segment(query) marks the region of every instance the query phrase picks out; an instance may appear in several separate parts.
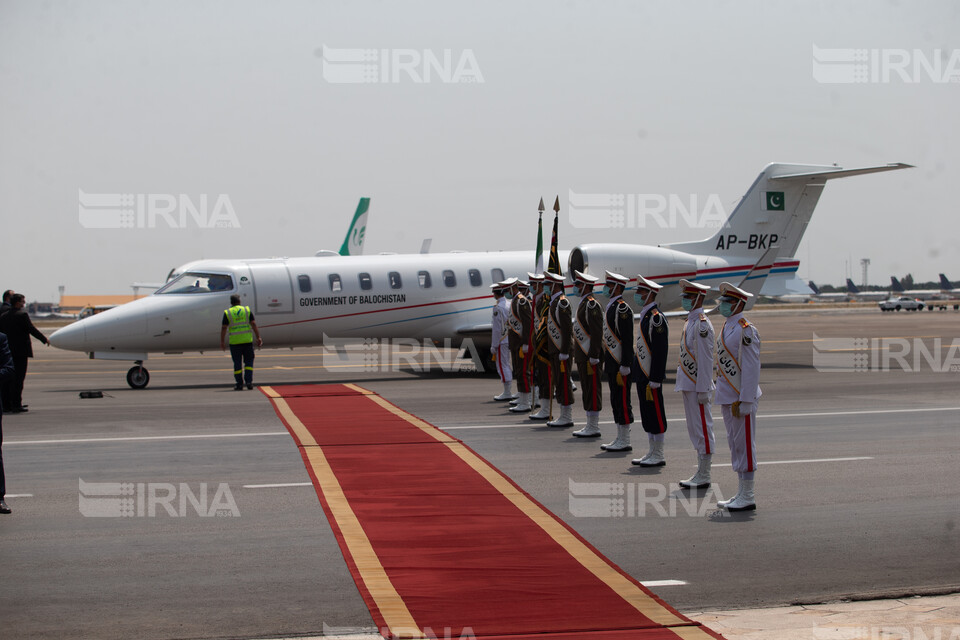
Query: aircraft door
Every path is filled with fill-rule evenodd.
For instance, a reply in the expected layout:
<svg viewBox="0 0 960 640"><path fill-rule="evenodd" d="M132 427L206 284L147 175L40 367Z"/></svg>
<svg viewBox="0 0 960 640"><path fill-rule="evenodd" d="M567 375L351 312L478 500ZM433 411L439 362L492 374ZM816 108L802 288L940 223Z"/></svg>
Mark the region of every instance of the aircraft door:
<svg viewBox="0 0 960 640"><path fill-rule="evenodd" d="M293 285L289 271L284 261L247 263L252 279L255 297L255 305L254 312L257 317L264 314L293 313Z"/></svg>

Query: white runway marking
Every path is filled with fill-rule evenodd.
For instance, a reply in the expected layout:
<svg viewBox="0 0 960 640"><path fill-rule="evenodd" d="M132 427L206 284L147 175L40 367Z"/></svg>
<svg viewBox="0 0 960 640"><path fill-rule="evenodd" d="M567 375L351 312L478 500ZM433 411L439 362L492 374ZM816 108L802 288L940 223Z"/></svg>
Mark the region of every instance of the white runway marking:
<svg viewBox="0 0 960 640"><path fill-rule="evenodd" d="M33 494L6 494L5 498L29 498L34 497Z"/></svg>
<svg viewBox="0 0 960 640"><path fill-rule="evenodd" d="M178 440L183 439L202 439L248 437L279 436L289 436L288 431L279 431L275 432L245 433L223 434L195 434L160 436L142 436L99 438L42 440L27 440L23 441L11 440L6 441L3 445L31 445L54 444L91 443L134 441Z"/></svg>
<svg viewBox="0 0 960 640"><path fill-rule="evenodd" d="M242 485L242 488L252 489L263 488L273 488L296 487L306 487L313 486L311 482L302 482L300 483L288 483L266 484L260 484Z"/></svg>
<svg viewBox="0 0 960 640"><path fill-rule="evenodd" d="M873 460L873 457L842 457L840 458L832 458L810 459L794 460L772 461L763 461L757 462L758 466L781 464L813 463L832 462L860 461L865 460ZM724 464L712 464L716 467L731 467L732 463L726 463Z"/></svg>
<svg viewBox="0 0 960 640"><path fill-rule="evenodd" d="M820 412L771 414L761 413L757 416L759 420L783 418L828 417L866 415L911 413L960 411L960 407L934 407L932 408L898 409ZM546 421L535 421L527 419L527 421L508 424L476 425L465 425L442 427L444 431L467 429L492 429L543 426ZM685 421L685 416L668 416L668 421ZM614 421L600 421L600 424L612 425Z"/></svg>
<svg viewBox="0 0 960 640"><path fill-rule="evenodd" d="M675 586L679 586L689 584L685 581L679 580L655 580L653 581L641 581L641 585L648 587Z"/></svg>

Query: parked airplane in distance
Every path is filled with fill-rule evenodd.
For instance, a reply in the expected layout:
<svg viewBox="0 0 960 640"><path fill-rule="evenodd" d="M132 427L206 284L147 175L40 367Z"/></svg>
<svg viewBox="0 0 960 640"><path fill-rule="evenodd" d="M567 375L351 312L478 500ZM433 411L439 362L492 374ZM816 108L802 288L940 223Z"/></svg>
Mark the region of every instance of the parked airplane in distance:
<svg viewBox="0 0 960 640"><path fill-rule="evenodd" d="M534 250L362 256L329 256L298 258L203 260L187 264L168 284L154 294L65 327L50 336L58 348L88 352L94 358L135 361L126 378L132 387L145 388L150 378L142 364L149 354L218 350L220 320L231 294L238 294L254 311L265 346L279 348L318 346L327 338L405 338L447 341L454 347L470 339L477 348L489 341L491 294L488 286L509 276L524 277L535 265ZM634 278L639 274L665 285L658 298L665 309L679 305L679 281L682 277L716 287L723 281L755 280L761 284L774 275L792 278L799 264L793 257L827 179L909 168L904 163L848 170L833 166L772 163L764 168L720 230L707 240L662 246L627 244L588 244L560 254L567 267L601 276L608 269Z"/></svg>

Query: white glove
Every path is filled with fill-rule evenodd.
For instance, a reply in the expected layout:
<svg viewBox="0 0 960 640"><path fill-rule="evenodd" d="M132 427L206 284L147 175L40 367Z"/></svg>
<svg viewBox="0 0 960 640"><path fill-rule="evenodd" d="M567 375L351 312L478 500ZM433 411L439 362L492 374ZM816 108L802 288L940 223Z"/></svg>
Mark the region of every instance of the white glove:
<svg viewBox="0 0 960 640"><path fill-rule="evenodd" d="M521 346L521 351L526 354L529 350L529 345L527 344L525 344Z"/></svg>
<svg viewBox="0 0 960 640"><path fill-rule="evenodd" d="M749 414L753 414L756 409L756 403L741 402L739 406L739 412L741 418Z"/></svg>
<svg viewBox="0 0 960 640"><path fill-rule="evenodd" d="M620 372L621 376L625 378L630 375L631 370L630 367L622 366L619 369L619 374Z"/></svg>
<svg viewBox="0 0 960 640"><path fill-rule="evenodd" d="M495 354L497 352L498 348L494 346L491 346L490 349L491 354Z"/></svg>
<svg viewBox="0 0 960 640"><path fill-rule="evenodd" d="M702 405L710 403L710 392L697 392L697 399L698 403Z"/></svg>
<svg viewBox="0 0 960 640"><path fill-rule="evenodd" d="M652 389L657 389L661 387L661 383L654 382L650 381L652 382L648 382L648 386Z"/></svg>
<svg viewBox="0 0 960 640"><path fill-rule="evenodd" d="M559 353L559 360L562 361L566 361L568 358L569 360L569 354L565 353L561 353L560 355Z"/></svg>
<svg viewBox="0 0 960 640"><path fill-rule="evenodd" d="M589 358L589 360L588 360L590 365L595 366L599 364L599 359L597 358Z"/></svg>

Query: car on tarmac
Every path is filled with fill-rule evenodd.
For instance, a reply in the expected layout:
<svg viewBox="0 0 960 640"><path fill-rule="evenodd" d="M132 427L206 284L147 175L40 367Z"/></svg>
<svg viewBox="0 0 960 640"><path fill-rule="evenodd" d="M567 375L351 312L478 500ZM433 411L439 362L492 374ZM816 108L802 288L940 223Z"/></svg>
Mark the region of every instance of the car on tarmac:
<svg viewBox="0 0 960 640"><path fill-rule="evenodd" d="M900 311L901 309L911 311L922 310L924 307L924 303L915 299L907 297L898 297L894 296L877 303L881 311Z"/></svg>

